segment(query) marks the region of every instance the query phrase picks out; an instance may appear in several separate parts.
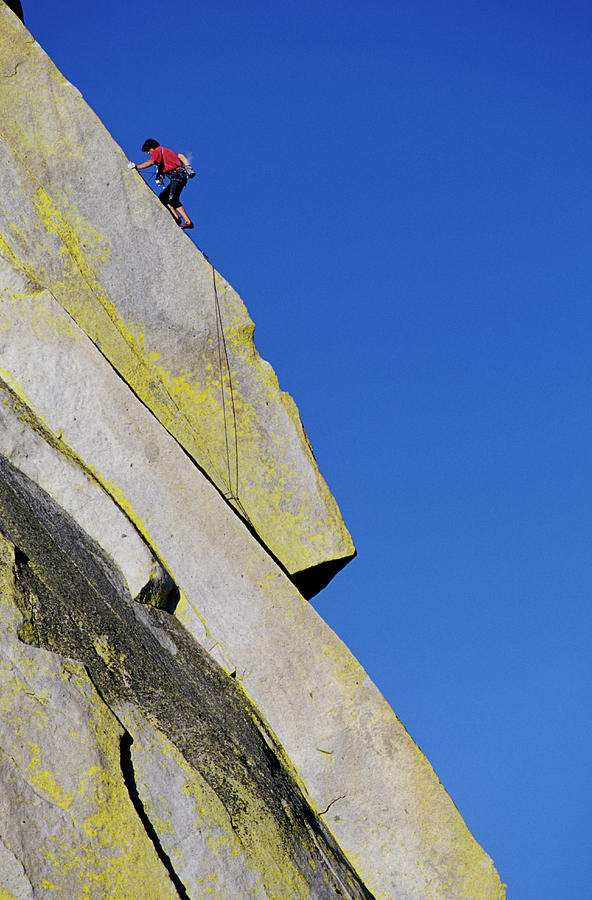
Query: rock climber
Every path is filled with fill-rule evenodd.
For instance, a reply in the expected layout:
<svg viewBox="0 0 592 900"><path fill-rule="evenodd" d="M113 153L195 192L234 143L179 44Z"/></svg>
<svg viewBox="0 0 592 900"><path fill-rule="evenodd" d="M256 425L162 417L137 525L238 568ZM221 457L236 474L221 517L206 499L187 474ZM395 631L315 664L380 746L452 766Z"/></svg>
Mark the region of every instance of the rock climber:
<svg viewBox="0 0 592 900"><path fill-rule="evenodd" d="M169 177L169 182L162 192L158 195L160 200L170 211L178 225L185 230L195 227L180 202L180 195L188 180L188 176L184 166L190 165L186 157L160 145L156 140L149 137L142 146L142 152L147 152L149 157L145 162L138 164L130 162L128 167L140 170L154 165L158 165L157 183L161 184L164 176Z"/></svg>

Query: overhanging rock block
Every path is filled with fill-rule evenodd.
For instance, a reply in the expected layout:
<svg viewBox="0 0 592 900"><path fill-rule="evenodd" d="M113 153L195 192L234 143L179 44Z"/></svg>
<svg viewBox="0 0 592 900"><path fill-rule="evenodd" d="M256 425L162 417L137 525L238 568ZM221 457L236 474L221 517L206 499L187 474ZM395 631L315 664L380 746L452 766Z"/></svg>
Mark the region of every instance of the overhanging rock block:
<svg viewBox="0 0 592 900"><path fill-rule="evenodd" d="M240 298L179 229L136 172L128 170L125 156L75 88L67 82L13 14L0 3L0 253L53 294L166 429L181 444L294 579L309 595L315 592L356 552L335 502L319 472L292 399L281 392L271 366L258 356L253 340L254 327Z"/></svg>

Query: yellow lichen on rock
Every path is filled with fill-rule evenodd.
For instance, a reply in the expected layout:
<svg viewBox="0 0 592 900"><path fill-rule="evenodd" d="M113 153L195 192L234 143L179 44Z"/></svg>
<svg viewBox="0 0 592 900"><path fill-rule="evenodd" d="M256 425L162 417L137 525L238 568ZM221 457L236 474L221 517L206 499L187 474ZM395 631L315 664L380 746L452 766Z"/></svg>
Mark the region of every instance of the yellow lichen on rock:
<svg viewBox="0 0 592 900"><path fill-rule="evenodd" d="M9 13L0 9L0 67L9 68L19 61L18 78L6 80L0 93L0 183L10 216L0 220L1 254L53 294L168 431L174 436L292 576L314 569L306 590L317 591L355 552L336 503L319 472L293 401L281 392L272 368L258 356L253 340L253 324L239 296L179 231L136 173L127 170L124 156L76 90L65 81L22 26L15 28ZM101 158L100 188L92 156ZM35 112L24 98L35 94Z"/></svg>
<svg viewBox="0 0 592 900"><path fill-rule="evenodd" d="M191 887L191 896L205 896L223 900L235 895L251 900L303 900L311 898L310 887L292 861L288 847L268 809L249 794L242 794L240 800L246 822L257 823L254 831L238 827L200 773L190 766L178 750L161 732L139 717L136 710L123 708L122 716L126 723L138 736L132 748L134 766L142 786L142 799L152 822L176 869ZM188 821L193 823L193 834L181 839Z"/></svg>
<svg viewBox="0 0 592 900"><path fill-rule="evenodd" d="M258 900L361 898L425 900L501 900L504 889L487 854L475 842L432 769L362 668L301 595L318 589L355 551L338 510L318 470L295 406L253 344L253 325L239 297L170 220L81 97L0 4L0 72L12 73L0 87L0 189L5 200L0 226L0 527L12 543L0 541L0 782L0 886L20 896L108 897L235 896ZM181 595L176 615L136 603L155 565Z"/></svg>
<svg viewBox="0 0 592 900"><path fill-rule="evenodd" d="M24 837L30 854L36 842L37 858L29 865L28 880L63 897L111 898L136 900L140 894L151 900L178 897L135 811L122 777L120 755L122 728L95 691L82 665L70 662L63 665L53 654L18 642L16 632L21 616L15 604L14 557L11 545L0 535L0 750L4 759L1 772L5 803L15 802L38 810L34 822L29 822L26 836L0 813L0 838L16 853Z"/></svg>
<svg viewBox="0 0 592 900"><path fill-rule="evenodd" d="M14 390L29 410L27 421L41 423L44 433L87 469L131 519L174 578L185 599L183 621L198 640L245 689L280 742L318 814L331 829L343 851L377 898L389 900L398 884L409 885L409 896L418 899L433 882L438 900L457 900L452 892L468 878L477 878L494 897L500 896L498 878L485 853L475 845L473 859L482 861L469 872L470 854L454 851L474 842L434 774L400 724L353 657L308 604L158 422L137 402L91 342L48 292L30 292L11 268L5 275L13 295L3 314L11 329L0 332L0 349ZM133 684L134 671L100 630L93 649L109 671L128 673ZM440 869L447 879L449 860L456 878L449 892L443 885ZM419 852L421 833L435 837L430 851ZM44 378L38 376L38 360L43 359Z"/></svg>

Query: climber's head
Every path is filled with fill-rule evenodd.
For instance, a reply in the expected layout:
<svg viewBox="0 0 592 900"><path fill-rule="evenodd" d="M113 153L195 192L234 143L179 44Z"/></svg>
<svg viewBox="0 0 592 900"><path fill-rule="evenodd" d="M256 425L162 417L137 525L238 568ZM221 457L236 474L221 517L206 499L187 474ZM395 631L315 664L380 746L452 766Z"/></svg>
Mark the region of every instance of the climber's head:
<svg viewBox="0 0 592 900"><path fill-rule="evenodd" d="M155 140L149 137L143 144L141 148L143 152L150 152L150 150L155 149L161 145Z"/></svg>

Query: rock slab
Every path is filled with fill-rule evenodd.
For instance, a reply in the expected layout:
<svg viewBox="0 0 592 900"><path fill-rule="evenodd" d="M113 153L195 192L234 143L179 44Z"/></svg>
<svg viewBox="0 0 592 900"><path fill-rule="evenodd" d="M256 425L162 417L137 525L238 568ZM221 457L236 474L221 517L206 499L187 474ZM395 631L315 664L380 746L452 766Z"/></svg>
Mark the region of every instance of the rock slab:
<svg viewBox="0 0 592 900"><path fill-rule="evenodd" d="M293 400L281 391L271 366L259 357L253 341L254 326L239 296L176 225L137 173L128 169L125 156L75 88L67 82L14 15L0 3L0 253L47 290L87 334L138 397L203 470L307 595L313 594L356 553L335 501L318 469Z"/></svg>
<svg viewBox="0 0 592 900"><path fill-rule="evenodd" d="M170 221L91 112L12 14L0 5L0 257L0 526L3 566L2 694L0 860L5 892L78 896L373 897L383 900L499 900L505 892L490 859L474 840L432 769L369 678L294 585L306 574L310 593L354 551L315 468L293 408L252 346L252 326L237 296ZM227 433L220 397L228 388L237 375L237 433L252 461L242 471L248 489L236 489L236 459L224 456ZM89 189L87 159L103 154L119 207ZM156 269L141 252L115 253L119 233L133 234L136 247L153 237L170 263ZM229 365L215 370L220 325L229 354ZM23 83L39 94L38 107L22 101ZM146 857L150 877L145 879L136 861Z"/></svg>

